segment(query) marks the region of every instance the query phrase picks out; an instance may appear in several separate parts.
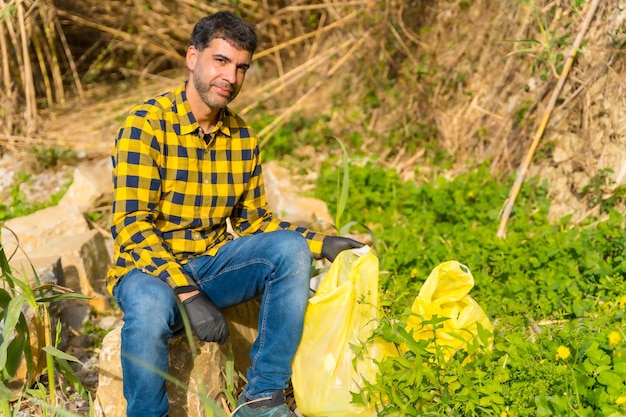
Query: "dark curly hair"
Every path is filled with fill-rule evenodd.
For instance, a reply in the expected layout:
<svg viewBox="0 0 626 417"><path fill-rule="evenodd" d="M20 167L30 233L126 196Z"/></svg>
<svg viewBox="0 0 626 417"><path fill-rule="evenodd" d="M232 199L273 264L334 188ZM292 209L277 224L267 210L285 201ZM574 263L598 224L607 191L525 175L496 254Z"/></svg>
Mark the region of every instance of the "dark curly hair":
<svg viewBox="0 0 626 417"><path fill-rule="evenodd" d="M233 46L247 51L253 54L257 47L258 40L255 27L229 12L223 11L203 18L197 22L193 29L189 44L190 45L201 51L215 38L222 38Z"/></svg>

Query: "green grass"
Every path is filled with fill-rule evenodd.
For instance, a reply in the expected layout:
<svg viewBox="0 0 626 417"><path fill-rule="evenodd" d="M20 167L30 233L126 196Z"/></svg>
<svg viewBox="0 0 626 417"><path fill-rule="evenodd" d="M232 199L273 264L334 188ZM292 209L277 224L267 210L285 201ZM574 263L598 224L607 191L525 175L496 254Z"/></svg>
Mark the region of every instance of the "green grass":
<svg viewBox="0 0 626 417"><path fill-rule="evenodd" d="M428 184L403 183L394 171L367 165L362 167L350 166L350 193L345 205L344 220L367 225L376 237L381 266L380 284L385 293L385 319L381 321L380 335L399 346L410 345L400 358L390 358L382 363L379 379L364 388L371 401L377 402L380 416L462 415L467 416L617 416L626 414L626 367L624 337L626 306L626 236L624 216L614 207L625 202L622 194L605 206L606 219L590 219L577 227L572 227L567 217L553 224L548 219L549 201L544 185L532 180L526 182L513 210L506 239L496 238L499 210L507 195L511 180L499 181L490 176L485 166L451 180L439 178ZM459 351L448 361L427 349L428 344L412 343L412 337L405 329L410 306L433 267L447 260L456 260L470 267L476 282L470 293L495 324L493 349L486 352L482 347L489 335L484 331L463 351ZM316 188L316 196L327 199L331 212L337 208L336 170L329 164L322 172ZM588 192L601 189L593 180Z"/></svg>

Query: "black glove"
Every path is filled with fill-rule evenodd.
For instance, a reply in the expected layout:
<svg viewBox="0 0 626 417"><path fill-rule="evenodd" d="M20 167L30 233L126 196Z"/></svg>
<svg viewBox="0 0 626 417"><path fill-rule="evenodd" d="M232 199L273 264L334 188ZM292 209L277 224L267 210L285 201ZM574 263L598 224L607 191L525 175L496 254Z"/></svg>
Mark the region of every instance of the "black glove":
<svg viewBox="0 0 626 417"><path fill-rule="evenodd" d="M229 335L228 327L225 319L222 313L212 301L202 293L199 293L186 299L182 302L188 317L190 325L199 339L208 342L217 342L221 345L225 342Z"/></svg>
<svg viewBox="0 0 626 417"><path fill-rule="evenodd" d="M332 263L336 257L341 251L349 249L359 248L365 245L364 244L355 240L348 238L337 236L328 236L324 238L321 252L322 256L329 260Z"/></svg>

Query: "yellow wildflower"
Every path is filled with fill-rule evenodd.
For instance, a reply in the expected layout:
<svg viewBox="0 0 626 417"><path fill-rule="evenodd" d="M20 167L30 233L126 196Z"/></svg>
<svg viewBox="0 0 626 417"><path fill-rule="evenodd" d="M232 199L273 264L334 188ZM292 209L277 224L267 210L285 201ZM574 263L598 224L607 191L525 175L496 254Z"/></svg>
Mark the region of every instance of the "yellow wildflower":
<svg viewBox="0 0 626 417"><path fill-rule="evenodd" d="M562 345L557 348L557 353L555 357L556 360L562 359L564 360L568 358L571 354L570 349L567 347Z"/></svg>
<svg viewBox="0 0 626 417"><path fill-rule="evenodd" d="M621 308L625 308L623 307L626 306L626 295L625 295L621 297L619 301L619 304Z"/></svg>
<svg viewBox="0 0 626 417"><path fill-rule="evenodd" d="M508 417L508 415L506 411L503 411L500 416L501 417Z"/></svg>
<svg viewBox="0 0 626 417"><path fill-rule="evenodd" d="M626 404L626 396L621 396L616 399L616 404L621 405Z"/></svg>
<svg viewBox="0 0 626 417"><path fill-rule="evenodd" d="M621 338L620 334L616 331L612 331L608 336L608 340L610 345L614 345L618 344L621 340Z"/></svg>

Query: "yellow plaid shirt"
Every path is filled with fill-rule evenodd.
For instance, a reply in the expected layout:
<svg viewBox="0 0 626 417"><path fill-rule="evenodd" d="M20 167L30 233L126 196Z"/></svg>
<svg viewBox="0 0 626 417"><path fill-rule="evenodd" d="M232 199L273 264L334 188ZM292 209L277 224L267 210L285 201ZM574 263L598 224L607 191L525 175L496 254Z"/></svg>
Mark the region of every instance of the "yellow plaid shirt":
<svg viewBox="0 0 626 417"><path fill-rule="evenodd" d="M241 235L285 229L296 230L305 237L314 256L320 256L324 235L280 220L273 216L267 205L261 168L258 141L255 132L242 119L229 109L223 109L221 119L212 132L204 133L191 112L183 84L178 88L132 108L123 121L113 150L113 180L114 198L111 229L114 240L114 260L107 276L107 288L111 292L116 282L132 269L139 269L165 281L173 288L196 285L181 267L189 258L204 255L215 255L221 245L232 239L226 228L228 218L236 234Z"/></svg>

